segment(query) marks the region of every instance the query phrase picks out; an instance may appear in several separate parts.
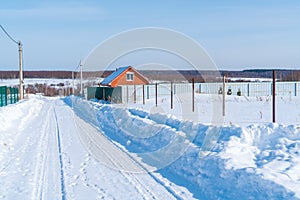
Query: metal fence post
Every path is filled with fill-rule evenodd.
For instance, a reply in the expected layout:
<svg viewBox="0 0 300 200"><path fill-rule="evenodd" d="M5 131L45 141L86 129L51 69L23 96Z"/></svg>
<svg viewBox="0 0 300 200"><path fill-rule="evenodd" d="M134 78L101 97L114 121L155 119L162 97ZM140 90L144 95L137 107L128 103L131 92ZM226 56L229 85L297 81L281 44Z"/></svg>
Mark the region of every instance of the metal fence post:
<svg viewBox="0 0 300 200"><path fill-rule="evenodd" d="M223 92L222 97L223 95L222 106L222 114L224 118L225 116L225 103L226 105L225 101L225 97L226 91L225 92L226 88L225 81L226 81L226 77L224 74L223 79Z"/></svg>
<svg viewBox="0 0 300 200"><path fill-rule="evenodd" d="M171 80L171 109L173 109L173 82Z"/></svg>
<svg viewBox="0 0 300 200"><path fill-rule="evenodd" d="M195 91L194 82L194 77L192 80L192 112L194 112L194 106L195 108L194 103L195 99L194 98L194 89Z"/></svg>
<svg viewBox="0 0 300 200"><path fill-rule="evenodd" d="M156 108L158 104L158 83L155 83L155 96Z"/></svg>
<svg viewBox="0 0 300 200"><path fill-rule="evenodd" d="M276 72L277 71L273 70L273 79L272 92L272 96L273 102L272 107L273 113L272 111L273 115L273 123L277 122L276 121L275 109L276 107L275 105L276 101L275 103L276 98L275 100L276 92Z"/></svg>
<svg viewBox="0 0 300 200"><path fill-rule="evenodd" d="M149 89L149 85L147 85L147 99L150 99Z"/></svg>
<svg viewBox="0 0 300 200"><path fill-rule="evenodd" d="M134 85L134 103L136 103L136 85Z"/></svg>
<svg viewBox="0 0 300 200"><path fill-rule="evenodd" d="M249 98L250 95L250 83L248 83L247 88L247 94Z"/></svg>
<svg viewBox="0 0 300 200"><path fill-rule="evenodd" d="M143 89L142 93L143 97L142 96L143 100L143 104L145 104L145 85L142 85L142 91Z"/></svg>
<svg viewBox="0 0 300 200"><path fill-rule="evenodd" d="M201 84L199 84L199 93L201 93Z"/></svg>

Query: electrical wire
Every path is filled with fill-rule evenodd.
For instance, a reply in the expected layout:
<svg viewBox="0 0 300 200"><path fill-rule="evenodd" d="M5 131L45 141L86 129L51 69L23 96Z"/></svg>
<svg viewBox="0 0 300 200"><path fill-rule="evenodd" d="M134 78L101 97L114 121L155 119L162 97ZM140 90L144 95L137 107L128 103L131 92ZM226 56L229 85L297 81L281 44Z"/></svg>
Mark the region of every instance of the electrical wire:
<svg viewBox="0 0 300 200"><path fill-rule="evenodd" d="M74 70L76 71L80 71L81 63L81 59L78 64L76 69Z"/></svg>
<svg viewBox="0 0 300 200"><path fill-rule="evenodd" d="M17 41L11 36L9 34L4 28L1 24L0 27L7 36L8 38L12 40L12 41L18 45L21 45L21 42L19 41Z"/></svg>
<svg viewBox="0 0 300 200"><path fill-rule="evenodd" d="M17 44L19 47L19 49L22 45L21 41L16 41L4 28L0 23L0 27L10 40ZM22 58L20 59L22 59L22 63L24 63L24 59L22 54ZM21 80L22 82L23 84L23 80ZM23 74L23 69L22 72Z"/></svg>

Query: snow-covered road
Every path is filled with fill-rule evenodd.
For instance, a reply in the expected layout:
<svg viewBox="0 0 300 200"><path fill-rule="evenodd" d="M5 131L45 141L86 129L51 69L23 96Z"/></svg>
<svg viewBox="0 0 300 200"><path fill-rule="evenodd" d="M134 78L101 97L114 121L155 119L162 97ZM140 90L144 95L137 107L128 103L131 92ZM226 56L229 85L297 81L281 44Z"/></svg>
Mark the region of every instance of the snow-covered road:
<svg viewBox="0 0 300 200"><path fill-rule="evenodd" d="M174 199L178 198L176 194L171 191L158 181L154 174L149 173L135 160L105 137L101 132L72 113L72 109L58 99L35 98L19 104L15 106L10 106L6 107L7 113L18 113L16 117L10 117L11 121L4 121L2 125L10 126L3 128L2 132L6 137L0 138L2 142L1 146L0 163L0 199L133 199ZM126 169L127 166L130 171L134 169L135 173L120 169ZM11 112L10 109L17 109L17 111ZM78 133L82 132L88 133L84 135ZM88 144L85 148L82 144Z"/></svg>
<svg viewBox="0 0 300 200"><path fill-rule="evenodd" d="M246 127L234 125L219 127L180 119L168 114L152 113L144 109L137 109L133 107L122 107L118 105L101 104L76 97L56 98L49 98L35 95L30 98L8 106L0 108L0 199L187 199L300 199L300 178L299 174L300 164L300 126L296 124L289 125L268 123L259 125L255 124ZM239 101L238 107L249 107L251 102L245 101ZM295 102L291 101L285 108L295 106ZM204 94L200 99L205 102L207 98Z"/></svg>
<svg viewBox="0 0 300 200"><path fill-rule="evenodd" d="M52 199L58 199L61 195L61 186L59 158L59 153L56 126L56 122L54 116L54 105L49 101L40 101L36 100L35 104L31 106L29 110L22 110L23 106L20 105L18 111L20 116L11 122L4 122L12 125L6 131L10 138L4 138L3 147L2 147L5 153L2 153L0 169L1 176L0 183L0 197L6 199L42 199L42 197L46 196ZM26 104L29 102L23 102Z"/></svg>

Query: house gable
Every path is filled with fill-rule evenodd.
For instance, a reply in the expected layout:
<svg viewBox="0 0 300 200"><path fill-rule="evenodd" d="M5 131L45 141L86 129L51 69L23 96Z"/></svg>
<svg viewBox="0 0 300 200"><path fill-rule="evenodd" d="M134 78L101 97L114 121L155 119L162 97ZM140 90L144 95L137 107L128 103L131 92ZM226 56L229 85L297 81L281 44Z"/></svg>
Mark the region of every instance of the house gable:
<svg viewBox="0 0 300 200"><path fill-rule="evenodd" d="M105 79L100 83L103 85L107 85L112 87L116 87L119 85L140 85L147 84L149 83L148 79L141 74L132 67L130 66L126 67L123 67L119 68Z"/></svg>

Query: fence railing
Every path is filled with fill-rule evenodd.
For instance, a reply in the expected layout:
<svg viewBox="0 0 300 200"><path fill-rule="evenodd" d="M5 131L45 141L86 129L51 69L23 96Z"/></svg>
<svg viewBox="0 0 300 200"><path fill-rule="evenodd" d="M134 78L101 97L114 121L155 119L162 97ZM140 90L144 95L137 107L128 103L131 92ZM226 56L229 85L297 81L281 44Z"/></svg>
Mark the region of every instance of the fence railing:
<svg viewBox="0 0 300 200"><path fill-rule="evenodd" d="M230 83L226 83L226 90L231 89L233 95L236 94L240 90L242 95L245 96L253 97L264 96L272 95L272 82L228 82ZM289 95L295 96L299 96L300 94L300 82L276 82L276 95L281 96L291 96ZM197 83L198 88L200 93L208 93L212 94L216 93L216 90L222 88L222 83Z"/></svg>
<svg viewBox="0 0 300 200"><path fill-rule="evenodd" d="M148 108L164 107L164 109L170 109L169 111L175 110L181 109L186 117L195 116L190 113L200 112L198 111L201 110L211 115L208 108L202 105L211 106L213 116L223 117L231 111L235 109L235 103L245 101L253 104L255 108L251 108L251 112L243 115L238 123L261 122L267 122L272 112L273 121L274 123L276 118L275 111L277 108L279 113L287 112L285 108L289 108L293 105L300 104L295 102L291 105L286 103L296 100L300 103L298 96L300 96L300 82L276 82L276 95L273 96L273 82L230 82L225 84L225 90L223 87L223 83L193 83L170 83L158 83L146 85L126 85L120 86L111 91L107 90L100 92L106 101L113 103L133 104L131 103L143 104ZM102 87L96 87L90 90L92 95L87 99L104 99L95 95L97 89ZM300 115L298 114L293 119L298 123L300 120ZM283 114L277 115L280 123L284 118ZM229 114L228 120L231 122L232 114ZM231 97L228 96L228 90L231 90ZM276 96L280 97L278 101L274 101ZM201 118L201 120L205 122L206 118ZM226 97L222 95L219 94L226 94ZM238 96L243 96L240 98L236 97ZM232 118L235 120L238 118Z"/></svg>
<svg viewBox="0 0 300 200"><path fill-rule="evenodd" d="M0 107L15 103L18 101L18 88L14 88L5 86L0 86Z"/></svg>
<svg viewBox="0 0 300 200"><path fill-rule="evenodd" d="M131 102L141 102L145 99L153 99L157 97L170 96L171 91L173 95L180 94L188 94L192 92L192 83L158 83L160 84L138 85L126 85L122 86L122 102L126 103ZM232 95L238 95L238 91L240 91L240 95L249 97L272 96L272 82L230 82L226 84L226 94L230 88ZM300 82L276 82L276 96L300 96ZM218 83L194 83L195 93L208 94L219 94L222 89L222 82Z"/></svg>

